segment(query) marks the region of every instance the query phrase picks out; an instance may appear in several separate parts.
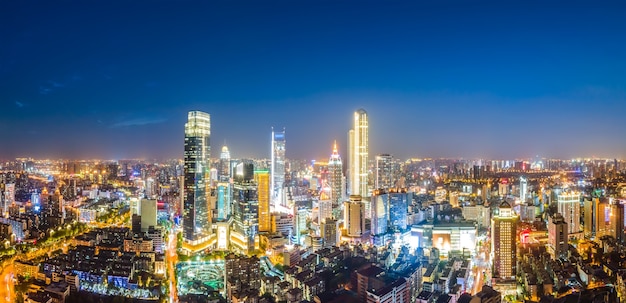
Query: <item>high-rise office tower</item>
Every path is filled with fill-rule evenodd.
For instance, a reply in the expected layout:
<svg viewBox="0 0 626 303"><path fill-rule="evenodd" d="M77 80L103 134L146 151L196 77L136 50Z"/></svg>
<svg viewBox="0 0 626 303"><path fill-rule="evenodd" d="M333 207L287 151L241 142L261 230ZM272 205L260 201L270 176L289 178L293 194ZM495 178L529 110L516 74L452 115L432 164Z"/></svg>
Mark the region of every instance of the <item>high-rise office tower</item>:
<svg viewBox="0 0 626 303"><path fill-rule="evenodd" d="M405 189L390 189L388 193L389 199L388 206L389 204L389 224L391 228L402 231L407 229L408 225L408 205L412 203L413 193L409 192Z"/></svg>
<svg viewBox="0 0 626 303"><path fill-rule="evenodd" d="M374 190L371 200L371 229L372 235L379 235L387 233L390 228L397 231L403 231L407 229L408 207L411 200L412 202L412 193L407 191L406 189L399 189L393 188L388 190L382 189Z"/></svg>
<svg viewBox="0 0 626 303"><path fill-rule="evenodd" d="M525 177L521 177L520 180L520 201L523 203L525 203L527 198L528 190L528 183L526 178Z"/></svg>
<svg viewBox="0 0 626 303"><path fill-rule="evenodd" d="M617 202L616 200L603 198L598 198L596 205L597 214L596 219L596 239L599 239L604 236L610 236L616 239L618 243L624 243L625 238L624 231L624 205Z"/></svg>
<svg viewBox="0 0 626 303"><path fill-rule="evenodd" d="M389 207L388 203L389 201L389 197L384 190L375 190L371 199L371 234L374 236L382 235L387 233L388 225L388 211Z"/></svg>
<svg viewBox="0 0 626 303"><path fill-rule="evenodd" d="M219 181L224 182L228 182L231 176L232 171L231 166L231 158L230 153L228 148L225 144L222 148L220 156L219 169Z"/></svg>
<svg viewBox="0 0 626 303"><path fill-rule="evenodd" d="M153 227L157 227L157 200L151 199L142 199L140 202L141 232L147 232L151 226Z"/></svg>
<svg viewBox="0 0 626 303"><path fill-rule="evenodd" d="M281 132L275 132L272 128L271 155L271 201L272 205L284 205L286 201L283 201L283 191L285 179L285 147L286 143L285 134L285 129Z"/></svg>
<svg viewBox="0 0 626 303"><path fill-rule="evenodd" d="M144 187L145 197L149 198L149 199L156 195L157 195L157 181L156 183L153 177L149 177L144 181L145 185Z"/></svg>
<svg viewBox="0 0 626 303"><path fill-rule="evenodd" d="M209 218L207 198L208 176L210 165L210 114L199 111L190 111L188 114L188 120L185 126L184 172L183 228L183 236L185 240L192 241L198 240L209 228Z"/></svg>
<svg viewBox="0 0 626 303"><path fill-rule="evenodd" d="M297 240L299 244L300 242L300 236L305 233L307 232L308 228L307 223L307 219L309 216L310 212L308 208L304 207L300 207L296 209L295 210L295 220L294 233L297 237Z"/></svg>
<svg viewBox="0 0 626 303"><path fill-rule="evenodd" d="M31 203L33 210L35 213L39 213L41 210L41 203L40 194L39 194L36 192L35 192L31 194Z"/></svg>
<svg viewBox="0 0 626 303"><path fill-rule="evenodd" d="M596 209L598 202L598 198L592 198L590 199L584 199L583 206L583 219L584 219L583 223L584 237L591 238L595 236L596 230Z"/></svg>
<svg viewBox="0 0 626 303"><path fill-rule="evenodd" d="M548 251L554 259L563 258L567 258L568 254L568 229L567 224L561 214L557 213L549 218L548 227Z"/></svg>
<svg viewBox="0 0 626 303"><path fill-rule="evenodd" d="M354 161L354 147L353 143L354 139L354 130L350 129L348 132L348 154L347 159L348 163L347 170L347 186L346 190L347 192L347 196L352 195L353 189L353 184L354 172L353 174L354 167L353 169Z"/></svg>
<svg viewBox="0 0 626 303"><path fill-rule="evenodd" d="M257 185L254 181L254 169L252 164L248 164L240 163L237 167L237 172L233 186L233 227L234 239L232 243L238 246L247 252L254 250L255 237L258 232L259 207Z"/></svg>
<svg viewBox="0 0 626 303"><path fill-rule="evenodd" d="M375 189L387 189L395 187L395 169L392 156L388 154L380 154L376 156L375 169Z"/></svg>
<svg viewBox="0 0 626 303"><path fill-rule="evenodd" d="M15 183L5 183L4 186L4 199L2 207L3 207L3 214L8 214L8 210L9 206L13 204L15 201Z"/></svg>
<svg viewBox="0 0 626 303"><path fill-rule="evenodd" d="M210 187L214 187L217 183L219 179L219 173L217 168L211 168L209 174L209 180Z"/></svg>
<svg viewBox="0 0 626 303"><path fill-rule="evenodd" d="M369 150L368 119L367 111L360 109L354 113L354 128L349 133L349 150L351 153L349 157L350 162L349 166L350 178L351 195L361 195L363 198L369 196L368 189L368 156Z"/></svg>
<svg viewBox="0 0 626 303"><path fill-rule="evenodd" d="M333 147L333 151L329 159L328 165L328 169L329 173L328 177L330 189L330 199L333 205L333 209L335 209L340 206L340 205L343 200L343 167L341 158L338 152L336 141Z"/></svg>
<svg viewBox="0 0 626 303"><path fill-rule="evenodd" d="M258 226L259 232L271 232L270 202L270 175L269 171L265 170L258 170L254 172L255 180L257 185L258 201Z"/></svg>
<svg viewBox="0 0 626 303"><path fill-rule="evenodd" d="M217 187L217 214L216 219L219 221L225 221L229 219L231 215L231 205L232 201L231 184L228 182L218 182Z"/></svg>
<svg viewBox="0 0 626 303"><path fill-rule="evenodd" d="M328 219L333 218L333 208L334 210L333 204L328 194L324 191L321 192L318 203L319 217L319 221L317 222L321 222L325 219Z"/></svg>
<svg viewBox="0 0 626 303"><path fill-rule="evenodd" d="M580 221L581 217L580 210L580 194L575 192L562 192L557 195L557 205L558 211L563 217L568 227L568 236L575 238L580 238Z"/></svg>
<svg viewBox="0 0 626 303"><path fill-rule="evenodd" d="M516 235L518 218L513 212L511 206L507 202L503 202L499 208L499 214L492 218L491 237L491 245L492 255L493 277L502 281L514 280L516 273Z"/></svg>
<svg viewBox="0 0 626 303"><path fill-rule="evenodd" d="M362 201L362 197L358 195L351 195L349 201L344 202L344 228L346 236L356 238L360 238L365 231L364 222L365 224L364 205Z"/></svg>

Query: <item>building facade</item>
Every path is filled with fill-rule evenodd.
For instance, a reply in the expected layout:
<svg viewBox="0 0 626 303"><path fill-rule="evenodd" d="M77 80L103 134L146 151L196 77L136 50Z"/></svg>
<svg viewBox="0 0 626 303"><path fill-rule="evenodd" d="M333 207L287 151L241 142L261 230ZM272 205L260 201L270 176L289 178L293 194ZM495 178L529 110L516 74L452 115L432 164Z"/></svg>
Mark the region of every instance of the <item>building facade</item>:
<svg viewBox="0 0 626 303"><path fill-rule="evenodd" d="M567 224L561 214L557 213L549 218L548 227L548 251L554 259L563 258L568 258L568 229Z"/></svg>
<svg viewBox="0 0 626 303"><path fill-rule="evenodd" d="M517 224L518 218L513 212L511 207L507 202L504 202L500 205L498 214L492 218L491 236L491 249L493 263L493 276L497 279L503 281L515 280L517 259L516 256L516 248Z"/></svg>
<svg viewBox="0 0 626 303"><path fill-rule="evenodd" d="M362 197L358 195L351 195L349 201L344 202L344 224L345 236L352 238L359 238L363 235L364 231L364 218L365 220L364 211L364 205L362 201Z"/></svg>
<svg viewBox="0 0 626 303"><path fill-rule="evenodd" d="M386 189L390 188L395 187L395 173L393 157L389 154L380 154L376 156L375 167L375 189Z"/></svg>
<svg viewBox="0 0 626 303"><path fill-rule="evenodd" d="M208 181L208 174L210 167L210 114L199 111L190 111L188 114L188 120L185 126L184 170L183 224L183 236L186 241L196 241L209 230L209 219L207 199L206 200Z"/></svg>
<svg viewBox="0 0 626 303"><path fill-rule="evenodd" d="M258 202L258 218L259 222L258 226L259 232L271 232L270 202L270 172L266 170L258 170L254 173L257 186Z"/></svg>
<svg viewBox="0 0 626 303"><path fill-rule="evenodd" d="M338 152L336 141L333 147L333 151L329 159L328 165L328 169L329 173L328 178L330 190L330 199L332 202L333 209L340 207L342 202L344 198L343 177L343 166L341 158Z"/></svg>
<svg viewBox="0 0 626 303"><path fill-rule="evenodd" d="M581 194L574 192L564 192L557 195L557 203L558 211L563 217L568 226L568 235L572 238L580 238L581 234L580 225L581 212L580 211L580 204Z"/></svg>
<svg viewBox="0 0 626 303"><path fill-rule="evenodd" d="M259 223L258 225L259 215L258 186L254 181L254 175L249 173L253 169L252 164L239 164L247 167L240 170L245 173L237 176L233 186L233 231L231 234L231 243L239 247L243 250L247 252L254 250L255 246L255 238L258 233Z"/></svg>
<svg viewBox="0 0 626 303"><path fill-rule="evenodd" d="M271 183L270 187L272 192L271 201L272 205L284 205L286 201L283 201L283 191L285 179L285 149L286 145L285 130L281 132L275 132L272 128L271 141Z"/></svg>
<svg viewBox="0 0 626 303"><path fill-rule="evenodd" d="M350 186L351 190L350 195L360 195L363 197L369 197L368 186L368 160L369 148L368 113L363 109L359 109L354 114L354 127L349 133L349 137L350 165L349 169L350 173Z"/></svg>
<svg viewBox="0 0 626 303"><path fill-rule="evenodd" d="M220 155L220 159L218 171L218 180L222 182L229 182L232 173L231 160L230 153L228 148L225 144L222 148Z"/></svg>
<svg viewBox="0 0 626 303"><path fill-rule="evenodd" d="M624 231L625 231L624 224L624 205L619 203L615 200L609 199L597 199L596 210L596 239L599 239L604 236L610 236L617 240L620 243L624 243L625 238Z"/></svg>

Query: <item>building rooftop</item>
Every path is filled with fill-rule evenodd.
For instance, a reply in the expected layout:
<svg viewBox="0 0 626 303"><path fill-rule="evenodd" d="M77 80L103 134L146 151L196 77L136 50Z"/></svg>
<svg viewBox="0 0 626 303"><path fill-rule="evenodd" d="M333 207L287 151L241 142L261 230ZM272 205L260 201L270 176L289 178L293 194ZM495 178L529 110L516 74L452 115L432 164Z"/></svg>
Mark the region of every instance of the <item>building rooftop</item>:
<svg viewBox="0 0 626 303"><path fill-rule="evenodd" d="M380 297L388 293L393 290L393 289L402 285L406 283L406 279L402 278L398 278L400 279L397 279L391 283L384 286L384 287L377 290L373 289L368 291Z"/></svg>
<svg viewBox="0 0 626 303"><path fill-rule="evenodd" d="M384 272L384 270L376 266L369 266L369 267L362 269L358 271L358 274L369 277L374 277Z"/></svg>
<svg viewBox="0 0 626 303"><path fill-rule="evenodd" d="M496 291L491 287L487 285L483 285L482 290L475 295L477 297L483 299L485 299L493 297L500 297L500 292Z"/></svg>
<svg viewBox="0 0 626 303"><path fill-rule="evenodd" d="M433 293L428 291L421 291L418 296L417 298L421 300L425 300L428 301L433 295Z"/></svg>

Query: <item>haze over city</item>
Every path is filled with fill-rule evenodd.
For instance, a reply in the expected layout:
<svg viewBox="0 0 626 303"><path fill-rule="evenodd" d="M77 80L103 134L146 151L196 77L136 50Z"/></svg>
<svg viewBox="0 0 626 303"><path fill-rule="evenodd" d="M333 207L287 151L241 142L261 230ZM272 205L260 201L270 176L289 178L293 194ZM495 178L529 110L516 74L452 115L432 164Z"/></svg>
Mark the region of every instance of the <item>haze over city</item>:
<svg viewBox="0 0 626 303"><path fill-rule="evenodd" d="M600 8L578 3L555 3L537 6L483 2L393 2L384 6L373 3L327 2L251 2L221 3L153 1L84 3L80 2L38 3L7 1L0 4L0 103L0 139L3 143L0 157L9 158L20 156L89 158L180 157L183 128L187 110L200 110L211 113L213 156L217 156L218 147L226 143L235 157L268 157L270 127L287 128L288 157L307 159L327 157L331 143L336 139L344 153L351 112L363 107L370 113L372 152L389 152L401 158L420 156L425 157L624 157L626 125L621 120L626 110L626 60L624 4L616 1Z"/></svg>

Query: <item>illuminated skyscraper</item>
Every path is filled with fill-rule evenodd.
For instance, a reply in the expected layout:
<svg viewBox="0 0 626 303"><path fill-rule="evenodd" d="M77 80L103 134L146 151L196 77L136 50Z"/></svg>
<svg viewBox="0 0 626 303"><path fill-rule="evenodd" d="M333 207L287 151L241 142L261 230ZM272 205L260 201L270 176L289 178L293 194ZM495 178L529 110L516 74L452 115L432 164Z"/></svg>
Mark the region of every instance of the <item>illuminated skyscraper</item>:
<svg viewBox="0 0 626 303"><path fill-rule="evenodd" d="M580 221L581 217L580 208L580 194L573 192L564 192L557 195L557 204L558 212L563 216L564 220L567 224L568 228L568 235L573 238L579 238L583 235L580 234Z"/></svg>
<svg viewBox="0 0 626 303"><path fill-rule="evenodd" d="M285 179L285 129L281 132L275 132L272 128L271 155L271 203L274 205L284 205L285 201L283 201L283 191Z"/></svg>
<svg viewBox="0 0 626 303"><path fill-rule="evenodd" d="M231 166L231 162L230 164L231 158L230 153L228 148L225 144L222 148L220 156L219 169L219 181L224 182L228 182L231 176L232 171Z"/></svg>
<svg viewBox="0 0 626 303"><path fill-rule="evenodd" d="M8 214L8 209L15 201L15 183L8 183L4 184L4 196L2 208L3 212L3 214Z"/></svg>
<svg viewBox="0 0 626 303"><path fill-rule="evenodd" d="M35 213L39 213L41 209L41 204L40 195L37 193L35 192L31 194L31 202L33 210Z"/></svg>
<svg viewBox="0 0 626 303"><path fill-rule="evenodd" d="M368 120L367 111L360 109L354 113L354 128L349 133L349 148L350 154L349 158L350 162L349 166L351 195L361 195L363 198L369 196L368 187L368 156L369 148L368 141L369 137L368 132Z"/></svg>
<svg viewBox="0 0 626 303"><path fill-rule="evenodd" d="M596 230L596 209L598 202L598 198L594 198L590 199L585 199L583 203L583 225L584 237L588 238L592 238L595 234Z"/></svg>
<svg viewBox="0 0 626 303"><path fill-rule="evenodd" d="M348 148L347 163L348 163L347 167L347 171L346 192L347 196L351 195L353 190L353 180L354 176L353 172L354 154L354 148L353 144L354 138L354 130L350 129L348 132Z"/></svg>
<svg viewBox="0 0 626 303"><path fill-rule="evenodd" d="M364 205L362 201L362 197L358 195L351 195L349 201L344 202L344 224L345 236L353 238L360 238L363 234L365 230L364 226L365 220L364 209Z"/></svg>
<svg viewBox="0 0 626 303"><path fill-rule="evenodd" d="M232 202L231 185L229 182L218 182L217 187L217 214L216 219L220 221L224 221L229 219L231 215L231 206Z"/></svg>
<svg viewBox="0 0 626 303"><path fill-rule="evenodd" d="M318 202L319 218L319 222L321 222L326 219L332 219L333 217L333 209L334 209L332 201L331 201L329 196L327 195L325 191L322 191Z"/></svg>
<svg viewBox="0 0 626 303"><path fill-rule="evenodd" d="M568 254L568 229L567 224L561 214L557 213L549 218L548 227L548 251L554 259L563 258L567 258Z"/></svg>
<svg viewBox="0 0 626 303"><path fill-rule="evenodd" d="M208 176L210 165L210 114L199 111L190 111L188 114L188 120L185 126L184 172L184 189L183 212L183 235L185 240L195 241L210 228L207 198Z"/></svg>
<svg viewBox="0 0 626 303"><path fill-rule="evenodd" d="M597 214L596 219L596 239L599 239L604 236L610 236L616 239L620 243L624 243L625 239L624 216L624 205L617 202L616 200L604 198L598 198L596 205Z"/></svg>
<svg viewBox="0 0 626 303"><path fill-rule="evenodd" d="M384 191L380 190L375 190L371 199L371 234L374 236L378 236L387 233L388 227L388 221L389 197Z"/></svg>
<svg viewBox="0 0 626 303"><path fill-rule="evenodd" d="M395 186L395 172L393 160L392 156L388 154L380 154L376 156L375 169L375 189L387 189L391 188Z"/></svg>
<svg viewBox="0 0 626 303"><path fill-rule="evenodd" d="M525 203L527 198L528 190L528 183L526 178L525 177L521 177L520 180L520 199L521 203Z"/></svg>
<svg viewBox="0 0 626 303"><path fill-rule="evenodd" d="M257 185L258 201L258 228L259 232L270 232L271 228L270 205L270 176L269 171L265 170L258 170L254 172L255 180Z"/></svg>
<svg viewBox="0 0 626 303"><path fill-rule="evenodd" d="M252 251L254 248L255 236L257 235L259 226L259 211L258 190L257 185L254 181L253 165L248 163L240 163L237 167L238 172L235 177L233 188L233 242L230 243L238 246L246 252Z"/></svg>
<svg viewBox="0 0 626 303"><path fill-rule="evenodd" d="M491 240L491 247L493 258L493 275L495 279L507 281L515 279L516 271L516 239L517 223L518 219L513 212L511 206L507 202L503 202L499 208L499 214L492 217Z"/></svg>
<svg viewBox="0 0 626 303"><path fill-rule="evenodd" d="M330 189L330 199L333 205L333 209L337 209L343 200L343 167L341 158L338 152L337 145L335 141L333 148L333 152L329 160L328 165L329 175L328 177Z"/></svg>
<svg viewBox="0 0 626 303"><path fill-rule="evenodd" d="M387 194L389 197L389 224L392 229L401 231L406 230L408 224L408 207L412 202L413 197L413 193L409 192L405 189L397 188L399 189L390 189Z"/></svg>
<svg viewBox="0 0 626 303"><path fill-rule="evenodd" d="M141 232L147 232L151 226L153 227L157 227L157 200L145 199L140 200Z"/></svg>

